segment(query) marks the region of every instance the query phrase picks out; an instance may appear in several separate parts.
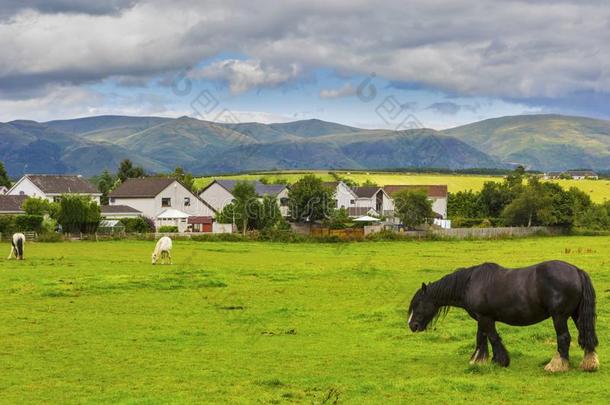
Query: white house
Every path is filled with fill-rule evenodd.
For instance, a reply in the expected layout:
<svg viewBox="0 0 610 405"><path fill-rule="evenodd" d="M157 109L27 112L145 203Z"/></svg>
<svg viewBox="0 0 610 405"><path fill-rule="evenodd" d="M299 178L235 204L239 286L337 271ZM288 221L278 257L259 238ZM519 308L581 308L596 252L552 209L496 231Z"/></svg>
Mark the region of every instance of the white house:
<svg viewBox="0 0 610 405"><path fill-rule="evenodd" d="M177 226L180 233L188 230L188 217L212 217L217 213L214 208L194 194L187 188L175 179L159 177L150 177L146 178L136 178L128 179L109 194L109 206L126 206L139 211L142 215L153 219L157 227L166 226Z"/></svg>
<svg viewBox="0 0 610 405"><path fill-rule="evenodd" d="M222 209L233 201L234 197L232 193L239 180L228 180L220 179L214 181L207 186L200 192L199 197L206 202L218 212L222 211ZM279 205L282 216L288 216L288 210L289 206L288 201L288 189L286 185L280 184L265 184L258 181L248 182L253 185L258 196L262 198L267 195L274 197Z"/></svg>
<svg viewBox="0 0 610 405"><path fill-rule="evenodd" d="M348 208L349 215L353 217L358 217L366 215L375 214L376 216L389 215L393 214L393 203L391 198L383 188L374 186L372 187L355 187L353 190L357 197L353 206Z"/></svg>
<svg viewBox="0 0 610 405"><path fill-rule="evenodd" d="M591 170L570 170L563 172L545 172L543 178L547 180L549 179L553 179L570 178L574 180L580 180L591 179L595 180L599 179L599 175Z"/></svg>
<svg viewBox="0 0 610 405"><path fill-rule="evenodd" d="M332 189L334 193L335 204L336 208L344 208L348 209L351 207L355 206L356 200L358 197L351 188L341 181L337 181L333 182L324 182L323 185L327 187Z"/></svg>
<svg viewBox="0 0 610 405"><path fill-rule="evenodd" d="M101 193L97 190L95 186L86 180L82 176L76 175L35 175L27 174L14 184L6 195L22 195L41 198L51 201L58 201L63 194L74 194L86 196L100 204Z"/></svg>
<svg viewBox="0 0 610 405"><path fill-rule="evenodd" d="M447 208L448 194L447 185L388 185L383 187L383 188L387 194L392 197L389 211L394 211L395 207L393 198L396 193L407 190L410 191L422 191L426 193L428 198L432 203L432 210L442 219L447 219Z"/></svg>

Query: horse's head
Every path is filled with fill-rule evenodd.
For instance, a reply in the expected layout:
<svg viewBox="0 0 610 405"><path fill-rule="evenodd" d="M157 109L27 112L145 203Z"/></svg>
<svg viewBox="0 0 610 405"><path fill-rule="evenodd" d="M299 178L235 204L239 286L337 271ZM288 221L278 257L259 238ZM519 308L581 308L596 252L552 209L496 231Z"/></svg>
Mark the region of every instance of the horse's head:
<svg viewBox="0 0 610 405"><path fill-rule="evenodd" d="M157 263L158 257L156 252L153 252L152 255L152 263L153 265Z"/></svg>
<svg viewBox="0 0 610 405"><path fill-rule="evenodd" d="M422 283L422 287L416 292L412 299L408 310L409 314L408 325L413 332L424 331L429 325L431 321L435 318L439 311L439 307L435 304L433 299L427 291L427 287L425 283Z"/></svg>

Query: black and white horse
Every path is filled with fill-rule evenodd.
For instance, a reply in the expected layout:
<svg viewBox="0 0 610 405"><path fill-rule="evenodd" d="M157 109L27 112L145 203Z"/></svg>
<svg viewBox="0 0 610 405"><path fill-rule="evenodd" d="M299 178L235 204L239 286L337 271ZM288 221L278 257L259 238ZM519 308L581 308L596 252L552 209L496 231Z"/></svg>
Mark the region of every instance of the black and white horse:
<svg viewBox="0 0 610 405"><path fill-rule="evenodd" d="M11 242L12 246L11 247L11 251L8 257L9 260L14 257L18 260L23 260L23 255L25 240L25 235L21 233L15 233L12 238Z"/></svg>
<svg viewBox="0 0 610 405"><path fill-rule="evenodd" d="M502 366L508 366L510 361L508 353L495 327L495 321L517 326L536 324L551 317L556 331L558 352L544 369L551 372L569 370L569 350L571 338L568 328L568 319L572 318L579 332L578 343L585 353L581 366L581 370L592 371L598 370L599 362L595 350L598 344L595 328L595 293L589 274L570 264L560 261L549 261L521 269L506 269L496 264L490 263L458 270L428 285L423 284L413 297L409 309L408 325L413 332L425 330L432 321L451 307L463 308L478 324L475 351L471 358L471 364L482 363L488 360L488 340L493 348L493 361Z"/></svg>

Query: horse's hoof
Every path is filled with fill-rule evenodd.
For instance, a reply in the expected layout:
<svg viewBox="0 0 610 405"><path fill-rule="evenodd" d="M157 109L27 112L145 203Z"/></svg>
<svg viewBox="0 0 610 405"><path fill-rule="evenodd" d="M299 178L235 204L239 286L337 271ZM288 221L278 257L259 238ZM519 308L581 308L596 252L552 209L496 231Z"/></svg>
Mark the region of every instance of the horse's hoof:
<svg viewBox="0 0 610 405"><path fill-rule="evenodd" d="M561 357L559 353L557 353L545 367L544 370L548 372L565 372L569 370L569 362L568 360Z"/></svg>
<svg viewBox="0 0 610 405"><path fill-rule="evenodd" d="M487 363L488 359L488 357L486 353L480 353L479 349L478 348L472 356L469 362L470 365L482 365Z"/></svg>
<svg viewBox="0 0 610 405"><path fill-rule="evenodd" d="M591 372L597 371L599 368L599 360L597 355L594 351L590 353L586 353L584 358L580 365L580 369L584 371Z"/></svg>

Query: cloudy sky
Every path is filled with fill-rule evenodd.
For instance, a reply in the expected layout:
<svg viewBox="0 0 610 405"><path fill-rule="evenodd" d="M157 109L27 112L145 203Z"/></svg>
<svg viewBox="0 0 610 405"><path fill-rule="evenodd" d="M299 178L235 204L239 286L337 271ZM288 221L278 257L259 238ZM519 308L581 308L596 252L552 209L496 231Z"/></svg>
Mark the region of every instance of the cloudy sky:
<svg viewBox="0 0 610 405"><path fill-rule="evenodd" d="M272 122L317 118L365 127L395 128L414 124L435 128L444 128L491 117L528 113L558 113L610 118L610 9L604 0L559 1L461 0L368 1L348 0L267 1L127 0L92 1L88 0L0 0L0 121L23 119L45 120L107 114L176 116L187 115L211 120Z"/></svg>

